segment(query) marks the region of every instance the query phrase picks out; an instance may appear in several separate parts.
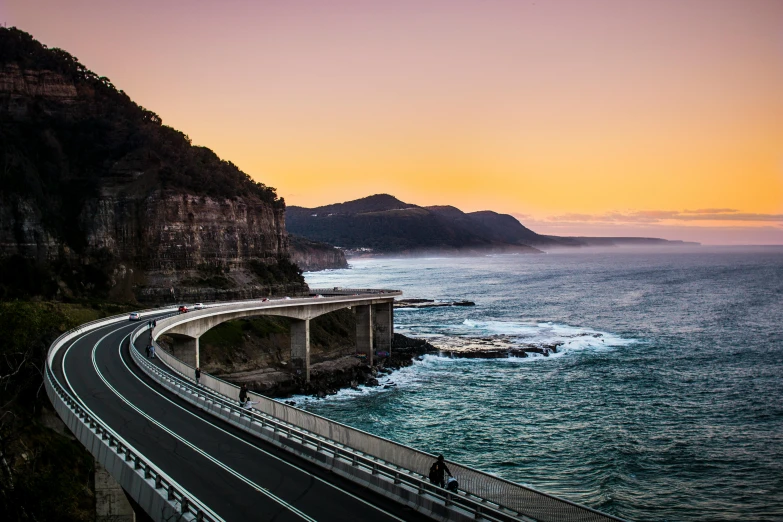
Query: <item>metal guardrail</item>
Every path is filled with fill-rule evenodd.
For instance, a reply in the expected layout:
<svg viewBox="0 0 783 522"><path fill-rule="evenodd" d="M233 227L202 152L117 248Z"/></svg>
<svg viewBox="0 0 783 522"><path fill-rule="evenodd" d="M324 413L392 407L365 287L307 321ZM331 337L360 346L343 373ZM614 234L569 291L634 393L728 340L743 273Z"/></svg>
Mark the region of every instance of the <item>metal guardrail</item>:
<svg viewBox="0 0 783 522"><path fill-rule="evenodd" d="M220 522L219 518L213 517L201 503L145 457L94 414L81 402L74 397L70 393L58 380L51 367L56 353L70 338L105 325L127 320L127 313L89 322L72 329L59 336L50 346L45 371L45 386L47 393L57 412L77 437L91 452L97 459L99 454L106 456L94 443L98 442L118 456L122 456L129 469L138 474L138 479L144 481L169 503L169 510L185 519L210 522ZM161 310L148 310L142 313L154 313ZM82 426L74 425L75 421Z"/></svg>
<svg viewBox="0 0 783 522"><path fill-rule="evenodd" d="M232 420L261 436L264 430L269 430L283 441L282 446L291 446L295 443L307 447L316 452L363 471L369 475L385 479L388 484L405 487L411 492L420 495L427 495L439 501L446 507L454 506L462 509L476 519L503 522L517 522L521 519L518 514L505 512L502 507L472 496L464 491L453 493L430 483L426 478L407 470L402 469L326 438L312 433L263 413L238 406L234 400L212 391L207 387L195 386L187 380L159 369L144 358L137 349L131 348L132 359L149 376L167 389L210 412L226 419Z"/></svg>
<svg viewBox="0 0 783 522"><path fill-rule="evenodd" d="M435 456L371 434L251 392L247 395L256 403L255 409L265 416L295 428L314 440L328 440L342 451L368 456L376 466L385 466L390 470L402 470L422 492L432 487L425 478ZM616 521L621 519L595 510L451 461L446 462L458 481L466 499L476 499L476 505L497 506L496 511L518 517L527 517L543 522L575 521L582 522ZM239 411L238 402L239 387L208 374L202 372L201 381L205 387L210 388L229 401L237 401L231 406ZM162 350L156 350L161 361L189 382L194 382L194 368Z"/></svg>
<svg viewBox="0 0 783 522"><path fill-rule="evenodd" d="M197 499L183 491L177 484L164 473L159 470L141 454L109 428L99 419L92 415L57 382L51 375L51 371L47 369L46 377L51 389L50 398L54 404L58 398L84 426L92 431L97 439L101 441L118 455L123 456L126 463L147 481L151 481L155 490L159 492L167 501L177 503L174 507L180 515L192 514L197 521L219 522L219 519L213 518L206 512Z"/></svg>

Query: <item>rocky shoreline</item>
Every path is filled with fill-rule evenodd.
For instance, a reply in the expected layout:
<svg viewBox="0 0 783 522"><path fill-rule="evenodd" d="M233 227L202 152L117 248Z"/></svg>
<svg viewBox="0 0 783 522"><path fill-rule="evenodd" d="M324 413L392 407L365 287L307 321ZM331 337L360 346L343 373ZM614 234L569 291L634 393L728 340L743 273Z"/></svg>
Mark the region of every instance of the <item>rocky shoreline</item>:
<svg viewBox="0 0 783 522"><path fill-rule="evenodd" d="M311 365L310 382L305 382L304 376L295 375L286 369L269 368L265 370L233 374L227 378L236 384L247 384L249 389L270 397L280 399L289 398L294 395L307 395L320 398L335 394L342 389L364 386L380 386L378 377L389 374L398 369L412 365L416 358L429 353L438 353L439 349L424 340L411 338L395 333L391 357L379 359L372 367L354 356L345 356Z"/></svg>
<svg viewBox="0 0 783 522"><path fill-rule="evenodd" d="M505 335L496 335L483 337L452 337L435 339L431 340L441 355L457 358L483 358L481 359L514 357L521 358L527 357L533 354L538 354L546 357L552 354L558 353L559 347L565 344L565 340L551 343L520 343L519 339ZM602 338L604 334L596 333L585 333L572 336L577 337L590 336L596 338Z"/></svg>
<svg viewBox="0 0 783 522"><path fill-rule="evenodd" d="M372 367L353 355L346 355L316 362L311 365L310 382L306 382L304 376L295 374L285 365L232 373L223 377L237 384L246 384L250 390L278 399L289 399L293 396L300 395L322 398L335 394L343 389L356 389L361 386L374 387L381 386L378 378L410 365L417 359L427 353L446 357L475 359L524 358L532 355L549 356L556 353L565 342L520 344L519 340L506 336L468 337L452 337L427 340L408 337L395 332L390 357L378 359ZM603 334L584 334L599 338ZM395 385L388 382L387 387Z"/></svg>

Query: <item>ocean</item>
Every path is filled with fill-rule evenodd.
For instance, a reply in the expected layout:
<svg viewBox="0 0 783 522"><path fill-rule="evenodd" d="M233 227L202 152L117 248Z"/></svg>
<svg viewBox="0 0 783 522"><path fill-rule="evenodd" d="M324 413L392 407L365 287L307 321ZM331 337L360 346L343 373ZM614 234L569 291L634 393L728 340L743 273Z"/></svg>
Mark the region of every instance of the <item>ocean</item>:
<svg viewBox="0 0 783 522"><path fill-rule="evenodd" d="M501 359L463 359L429 355L384 379L395 386L344 391L325 399L297 398L300 407L341 422L404 443L630 520L783 520L783 248L705 248L682 250L620 250L460 258L356 259L349 269L304 274L311 287L391 288L404 290L404 298L474 301L477 306L395 310L395 331L428 339L438 347L486 342L526 345L559 345L556 355Z"/></svg>

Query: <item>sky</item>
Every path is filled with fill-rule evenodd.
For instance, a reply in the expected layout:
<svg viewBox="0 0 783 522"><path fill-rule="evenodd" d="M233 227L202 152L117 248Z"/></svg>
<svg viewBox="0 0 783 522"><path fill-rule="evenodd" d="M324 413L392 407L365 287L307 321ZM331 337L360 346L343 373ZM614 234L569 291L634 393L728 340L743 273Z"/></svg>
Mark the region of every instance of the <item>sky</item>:
<svg viewBox="0 0 783 522"><path fill-rule="evenodd" d="M490 210L512 214L538 233L567 235L640 235L699 241L711 244L783 244L783 0L462 0L328 1L0 0L0 23L25 30L50 47L62 47L175 128L234 163L257 180L276 188L288 204L312 207L384 192L418 205L453 205L465 211Z"/></svg>

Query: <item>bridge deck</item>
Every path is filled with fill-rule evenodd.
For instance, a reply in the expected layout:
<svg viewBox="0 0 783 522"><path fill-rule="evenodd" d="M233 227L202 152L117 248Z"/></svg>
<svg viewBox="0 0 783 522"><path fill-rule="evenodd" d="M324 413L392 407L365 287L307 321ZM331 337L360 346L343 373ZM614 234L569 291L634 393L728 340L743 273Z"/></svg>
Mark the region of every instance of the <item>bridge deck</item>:
<svg viewBox="0 0 783 522"><path fill-rule="evenodd" d="M181 485L200 499L224 520L425 520L418 513L370 492L261 441L188 404L156 386L131 362L128 350L128 335L137 324L111 325L86 334L58 352L53 368L58 378L98 416Z"/></svg>

